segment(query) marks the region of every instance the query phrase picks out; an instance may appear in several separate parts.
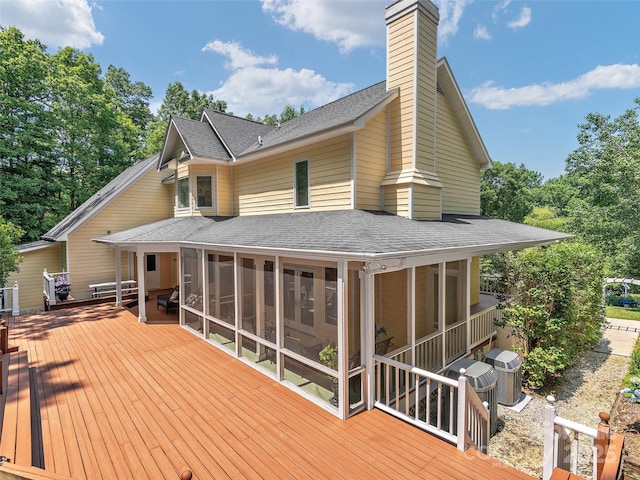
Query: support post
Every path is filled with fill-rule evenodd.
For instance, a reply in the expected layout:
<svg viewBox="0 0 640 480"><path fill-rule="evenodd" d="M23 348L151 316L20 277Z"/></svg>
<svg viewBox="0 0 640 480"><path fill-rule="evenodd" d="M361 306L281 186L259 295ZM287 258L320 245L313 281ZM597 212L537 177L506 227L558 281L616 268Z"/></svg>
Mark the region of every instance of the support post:
<svg viewBox="0 0 640 480"><path fill-rule="evenodd" d="M610 441L610 424L609 426L610 415L605 412L600 412L599 415L600 421L597 427L597 435L595 441L595 446L597 450L597 480L601 478L607 455Z"/></svg>
<svg viewBox="0 0 640 480"><path fill-rule="evenodd" d="M466 376L466 370L463 368L460 369L460 375L458 379L458 388L457 411L457 449L464 452L465 450L465 439L467 428L467 419L466 412L467 396L468 380Z"/></svg>
<svg viewBox="0 0 640 480"><path fill-rule="evenodd" d="M19 287L17 281L16 281L13 286L12 293L12 316L18 316L20 311L19 306Z"/></svg>
<svg viewBox="0 0 640 480"><path fill-rule="evenodd" d="M145 253L143 249L138 249L136 253L137 260L138 282L138 310L139 314L138 319L139 322L146 322L146 304L145 299L146 293L145 270L144 259Z"/></svg>
<svg viewBox="0 0 640 480"><path fill-rule="evenodd" d="M0 324L0 349L2 350L2 354L4 354L9 353L8 342L8 328L6 324L6 321L3 320Z"/></svg>
<svg viewBox="0 0 640 480"><path fill-rule="evenodd" d="M116 291L115 306L122 306L122 286L121 281L122 283L121 262L121 252L120 248L116 247L115 250L115 271L116 279L115 277L116 287Z"/></svg>
<svg viewBox="0 0 640 480"><path fill-rule="evenodd" d="M555 400L554 396L547 396L547 404L545 407L543 455L543 471L542 480L549 480L553 472L555 465L555 459L556 455L555 448L555 427L554 420L556 415Z"/></svg>

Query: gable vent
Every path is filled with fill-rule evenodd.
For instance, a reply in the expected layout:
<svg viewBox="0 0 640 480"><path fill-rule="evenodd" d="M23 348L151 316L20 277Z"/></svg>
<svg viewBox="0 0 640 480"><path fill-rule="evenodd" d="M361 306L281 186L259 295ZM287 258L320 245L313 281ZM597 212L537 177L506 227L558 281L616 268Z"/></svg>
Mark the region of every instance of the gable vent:
<svg viewBox="0 0 640 480"><path fill-rule="evenodd" d="M445 94L440 85L439 82L437 82L436 87L436 91L439 93L443 95Z"/></svg>

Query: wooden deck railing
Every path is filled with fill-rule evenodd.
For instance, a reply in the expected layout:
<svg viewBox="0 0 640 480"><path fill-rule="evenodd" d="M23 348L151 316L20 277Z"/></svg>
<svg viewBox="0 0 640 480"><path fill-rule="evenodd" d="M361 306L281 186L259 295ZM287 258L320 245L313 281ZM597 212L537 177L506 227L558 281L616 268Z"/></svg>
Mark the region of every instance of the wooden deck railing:
<svg viewBox="0 0 640 480"><path fill-rule="evenodd" d="M12 287L4 287L0 288L0 312L11 312L12 316L19 316L19 286L16 281Z"/></svg>
<svg viewBox="0 0 640 480"><path fill-rule="evenodd" d="M433 372L441 371L444 367L467 353L470 349L479 345L493 336L496 332L495 319L501 319L502 311L495 305L471 315L468 322L459 322L447 328L444 333L444 346L443 344L443 332L437 332L420 339L416 342L414 351L415 358L411 361L411 348L407 347L396 350L388 357L400 363L411 364L422 369Z"/></svg>
<svg viewBox="0 0 640 480"><path fill-rule="evenodd" d="M555 397L548 396L545 412L543 480L550 480L558 476L558 471L567 471L577 476L581 458L579 453L581 437L586 437L586 443L590 444L591 451L590 460L582 460L590 463L591 476L592 480L614 480L619 478L624 440L623 436L610 434L609 422L609 414L600 412L600 422L596 428L589 427L556 415ZM586 470L587 468L583 465L581 470Z"/></svg>
<svg viewBox="0 0 640 480"><path fill-rule="evenodd" d="M470 447L475 447L482 451L486 451L490 434L490 415L488 409L469 385L463 368L460 373L460 377L456 380L446 377L380 356L374 355L376 374L375 406L386 412L456 445L459 450L463 451Z"/></svg>
<svg viewBox="0 0 640 480"><path fill-rule="evenodd" d="M470 348L472 348L479 345L496 334L495 320L501 321L502 317L502 310L495 305L470 316L469 321L469 325L470 339L469 337Z"/></svg>
<svg viewBox="0 0 640 480"><path fill-rule="evenodd" d="M43 294L46 301L48 305L56 305L58 300L56 295L55 286L56 280L60 277L65 277L70 284L70 273L66 272L48 273L46 269L44 269L43 274Z"/></svg>

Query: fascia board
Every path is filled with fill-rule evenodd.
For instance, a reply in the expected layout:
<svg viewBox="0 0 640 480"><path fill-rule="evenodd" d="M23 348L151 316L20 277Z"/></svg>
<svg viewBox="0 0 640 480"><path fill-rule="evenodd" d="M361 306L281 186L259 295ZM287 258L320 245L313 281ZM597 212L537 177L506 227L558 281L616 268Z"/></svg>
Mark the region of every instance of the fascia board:
<svg viewBox="0 0 640 480"><path fill-rule="evenodd" d="M205 111L203 111L202 118L206 118L207 121L226 150L231 158L232 159L225 162L235 162L236 158L235 156L214 124Z"/></svg>
<svg viewBox="0 0 640 480"><path fill-rule="evenodd" d="M481 169L492 168L491 159L484 143L457 83L449 64L445 57L443 57L437 61L437 80L443 90L450 100L451 105L457 118L461 125L470 147Z"/></svg>

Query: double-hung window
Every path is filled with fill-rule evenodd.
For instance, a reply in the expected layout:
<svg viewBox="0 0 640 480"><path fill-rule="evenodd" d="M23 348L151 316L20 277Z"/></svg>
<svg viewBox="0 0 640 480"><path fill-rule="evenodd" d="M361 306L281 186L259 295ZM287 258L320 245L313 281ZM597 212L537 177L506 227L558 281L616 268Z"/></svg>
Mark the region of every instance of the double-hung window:
<svg viewBox="0 0 640 480"><path fill-rule="evenodd" d="M213 208L213 185L212 176L208 175L198 175L196 178L196 192L197 208Z"/></svg>
<svg viewBox="0 0 640 480"><path fill-rule="evenodd" d="M189 199L190 194L189 181L189 177L185 177L177 179L177 205L178 209L184 209L189 208L190 204Z"/></svg>
<svg viewBox="0 0 640 480"><path fill-rule="evenodd" d="M308 160L303 160L295 163L294 193L295 201L295 208L304 208L309 207L309 164Z"/></svg>

